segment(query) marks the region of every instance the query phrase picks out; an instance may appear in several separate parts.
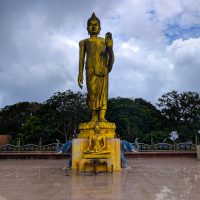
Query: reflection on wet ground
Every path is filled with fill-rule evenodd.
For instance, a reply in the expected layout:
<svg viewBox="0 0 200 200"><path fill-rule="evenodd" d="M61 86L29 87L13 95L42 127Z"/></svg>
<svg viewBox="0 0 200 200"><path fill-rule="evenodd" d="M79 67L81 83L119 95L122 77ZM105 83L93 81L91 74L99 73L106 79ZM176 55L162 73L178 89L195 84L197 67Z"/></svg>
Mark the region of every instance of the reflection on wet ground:
<svg viewBox="0 0 200 200"><path fill-rule="evenodd" d="M90 199L95 200L124 200L128 199L141 200L200 200L200 161L188 158L154 158L139 158L137 159L128 159L129 166L128 169L112 174L108 173L88 174L79 174L77 177L76 173L71 173L67 177L63 168L66 163L66 160L0 160L0 200L55 200L66 200L70 199L75 200L86 200Z"/></svg>

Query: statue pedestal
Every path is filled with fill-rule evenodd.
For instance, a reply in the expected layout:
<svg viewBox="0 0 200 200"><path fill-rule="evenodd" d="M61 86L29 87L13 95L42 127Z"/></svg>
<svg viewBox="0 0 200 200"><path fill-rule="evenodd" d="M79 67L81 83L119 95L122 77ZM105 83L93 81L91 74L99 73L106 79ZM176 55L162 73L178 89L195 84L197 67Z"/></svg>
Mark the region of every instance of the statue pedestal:
<svg viewBox="0 0 200 200"><path fill-rule="evenodd" d="M92 171L94 170L94 166L93 167L92 163L98 160L99 164L95 166L96 167L96 171L119 171L121 170L120 161L120 139L114 138L107 138L107 148L106 150L110 153L97 153L99 154L91 153L87 154L83 152L88 148L89 143L89 139L79 138L73 140L72 149L72 168L73 170L77 170L80 172L85 172Z"/></svg>
<svg viewBox="0 0 200 200"><path fill-rule="evenodd" d="M78 139L74 139L72 145L72 169L77 170L81 172L94 171L121 171L120 152L120 139L115 138L115 132L116 126L114 123L106 122L89 122L87 123L81 123L79 126L79 132Z"/></svg>

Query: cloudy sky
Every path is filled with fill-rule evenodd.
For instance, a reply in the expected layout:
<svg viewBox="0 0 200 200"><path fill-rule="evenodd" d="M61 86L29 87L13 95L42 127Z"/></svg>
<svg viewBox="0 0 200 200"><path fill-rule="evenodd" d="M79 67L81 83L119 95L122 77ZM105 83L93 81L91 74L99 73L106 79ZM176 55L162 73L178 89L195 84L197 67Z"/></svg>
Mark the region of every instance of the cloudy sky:
<svg viewBox="0 0 200 200"><path fill-rule="evenodd" d="M110 75L109 90L109 96L114 98L118 96L136 98L143 98L153 103L163 94L172 90L185 91L193 91L200 92L200 0L112 0L106 1L86 0L0 0L0 108L12 104L23 101L34 101L43 102L56 92L70 89L76 92L80 90L77 85L78 65L78 59L79 50L78 43L80 40L88 37L86 26L87 20L94 11L101 21L101 36L104 37L105 33L109 31L113 33L115 60L113 70ZM86 92L85 84L83 91Z"/></svg>

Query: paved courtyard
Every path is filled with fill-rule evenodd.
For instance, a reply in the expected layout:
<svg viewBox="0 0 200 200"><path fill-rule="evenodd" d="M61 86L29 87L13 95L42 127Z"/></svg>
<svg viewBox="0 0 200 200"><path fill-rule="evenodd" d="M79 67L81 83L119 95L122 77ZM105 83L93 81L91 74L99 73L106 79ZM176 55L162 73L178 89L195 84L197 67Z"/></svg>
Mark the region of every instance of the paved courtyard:
<svg viewBox="0 0 200 200"><path fill-rule="evenodd" d="M67 176L62 168L65 166L66 160L0 160L0 200L73 200L121 200L200 200L200 161L193 158L135 158L133 159L128 159L129 168L124 170L120 173L116 173L112 174L108 173L88 174L85 175L81 174L77 176L76 173L72 173Z"/></svg>

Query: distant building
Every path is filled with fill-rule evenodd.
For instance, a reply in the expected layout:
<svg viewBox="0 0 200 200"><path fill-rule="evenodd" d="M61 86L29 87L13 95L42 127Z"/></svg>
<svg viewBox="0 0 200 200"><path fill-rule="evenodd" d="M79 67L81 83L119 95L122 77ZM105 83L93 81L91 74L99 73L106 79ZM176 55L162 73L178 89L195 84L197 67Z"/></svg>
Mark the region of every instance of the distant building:
<svg viewBox="0 0 200 200"><path fill-rule="evenodd" d="M12 139L11 135L4 135L0 134L0 146L6 144L10 143Z"/></svg>

